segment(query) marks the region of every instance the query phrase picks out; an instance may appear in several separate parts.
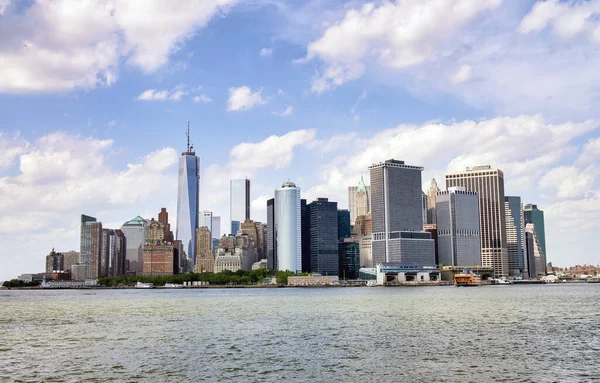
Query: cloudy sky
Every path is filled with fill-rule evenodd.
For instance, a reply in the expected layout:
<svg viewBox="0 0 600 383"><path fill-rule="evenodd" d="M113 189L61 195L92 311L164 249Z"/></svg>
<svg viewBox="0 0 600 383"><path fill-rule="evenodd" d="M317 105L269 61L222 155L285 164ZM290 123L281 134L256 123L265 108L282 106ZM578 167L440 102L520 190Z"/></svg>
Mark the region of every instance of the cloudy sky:
<svg viewBox="0 0 600 383"><path fill-rule="evenodd" d="M178 155L185 149L185 127L190 120L191 138L201 161L201 208L223 217L223 231L228 221L228 179L248 176L252 181L252 218L265 221L266 201L284 180L297 182L305 198L328 197L347 208L347 186L357 184L369 164L393 157L423 167L424 189L434 175L442 185L445 171L486 163L504 170L507 195L521 195L525 203L536 203L546 214L548 260L559 266L600 262L595 236L600 228L600 1L448 0L406 0L366 3L361 1L205 0L141 1L119 0L51 1L0 0L0 280L16 277L19 273L44 271L44 257L54 246L58 251L79 250L79 217L82 212L97 217L106 227L115 228L134 216L155 217L162 206L168 208L175 223Z"/></svg>

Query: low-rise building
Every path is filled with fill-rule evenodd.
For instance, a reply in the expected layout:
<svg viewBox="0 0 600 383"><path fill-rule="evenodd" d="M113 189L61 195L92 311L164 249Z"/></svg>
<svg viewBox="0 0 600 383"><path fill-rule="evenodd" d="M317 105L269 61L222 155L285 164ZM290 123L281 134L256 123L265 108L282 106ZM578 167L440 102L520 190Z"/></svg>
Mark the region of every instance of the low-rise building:
<svg viewBox="0 0 600 383"><path fill-rule="evenodd" d="M268 267L267 263L267 259L263 259L259 261L254 263L252 266L252 270L266 269Z"/></svg>
<svg viewBox="0 0 600 383"><path fill-rule="evenodd" d="M288 285L293 286L301 286L324 285L332 285L339 284L339 276L323 276L318 274L314 274L309 276L288 276Z"/></svg>
<svg viewBox="0 0 600 383"><path fill-rule="evenodd" d="M232 254L229 252L225 252L220 248L215 260L214 272L219 273L228 270L235 272L242 269L242 256L239 254Z"/></svg>

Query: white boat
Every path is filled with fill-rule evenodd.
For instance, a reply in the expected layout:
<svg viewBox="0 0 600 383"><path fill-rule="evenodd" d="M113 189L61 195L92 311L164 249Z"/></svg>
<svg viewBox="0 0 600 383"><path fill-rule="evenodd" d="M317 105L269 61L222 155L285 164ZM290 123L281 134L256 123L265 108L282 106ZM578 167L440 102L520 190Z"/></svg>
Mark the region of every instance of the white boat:
<svg viewBox="0 0 600 383"><path fill-rule="evenodd" d="M499 285L508 285L513 284L513 281L509 280L508 280L504 277L500 278L494 279L491 280L492 284Z"/></svg>
<svg viewBox="0 0 600 383"><path fill-rule="evenodd" d="M165 283L165 288L183 288L184 286L183 284L169 283Z"/></svg>
<svg viewBox="0 0 600 383"><path fill-rule="evenodd" d="M369 280L366 282L366 286L369 287L375 287L377 285L375 280Z"/></svg>
<svg viewBox="0 0 600 383"><path fill-rule="evenodd" d="M139 282L139 280L135 286L135 288L140 289L150 289L154 288L154 287L153 283L147 283Z"/></svg>

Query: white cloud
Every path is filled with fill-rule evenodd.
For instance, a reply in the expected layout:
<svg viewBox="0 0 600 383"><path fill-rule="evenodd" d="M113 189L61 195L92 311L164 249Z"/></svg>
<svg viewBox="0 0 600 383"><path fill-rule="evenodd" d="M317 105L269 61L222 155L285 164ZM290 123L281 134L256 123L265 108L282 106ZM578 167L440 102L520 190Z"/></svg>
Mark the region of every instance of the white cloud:
<svg viewBox="0 0 600 383"><path fill-rule="evenodd" d="M587 164L591 164L596 163L597 165L600 161L600 137L595 138L590 138L584 147L583 150L577 161L578 163Z"/></svg>
<svg viewBox="0 0 600 383"><path fill-rule="evenodd" d="M293 110L293 107L291 106L287 106L285 110L281 112L272 112L273 115L282 116L280 117L291 115Z"/></svg>
<svg viewBox="0 0 600 383"><path fill-rule="evenodd" d="M361 77L364 71L362 60L373 57L385 66L398 69L406 68L420 63L435 55L442 44L449 40L462 27L484 12L496 8L501 4L501 0L459 0L452 2L447 2L432 0L410 0L395 3L385 2L379 6L369 3L364 5L359 9L350 9L342 20L327 28L322 37L308 45L306 58L297 62L302 62L318 57L328 64L324 74L314 79L311 89L315 92L320 93L351 80Z"/></svg>
<svg viewBox="0 0 600 383"><path fill-rule="evenodd" d="M18 133L13 135L14 136L7 137L4 133L0 131L0 169L9 168L13 166L17 157L21 154L26 151L27 147L27 143L22 139Z"/></svg>
<svg viewBox="0 0 600 383"><path fill-rule="evenodd" d="M261 57L262 56L271 56L273 52L273 49L269 48L262 48L259 53Z"/></svg>
<svg viewBox="0 0 600 383"><path fill-rule="evenodd" d="M278 95L281 96L285 95L285 93L282 89L278 89Z"/></svg>
<svg viewBox="0 0 600 383"><path fill-rule="evenodd" d="M455 85L461 84L467 82L471 80L473 76L472 73L472 66L465 64L460 67L452 77L451 76L450 82Z"/></svg>
<svg viewBox="0 0 600 383"><path fill-rule="evenodd" d="M179 85L171 90L163 90L149 89L142 92L136 99L144 101L163 101L167 100L174 101L180 101L182 97L188 95L190 91L187 91L183 85Z"/></svg>
<svg viewBox="0 0 600 383"><path fill-rule="evenodd" d="M54 1L36 1L21 12L8 14L3 17L2 29L5 39L0 40L0 58L3 74L0 78L0 92L16 93L29 92L62 91L78 88L89 89L99 86L110 86L118 79L119 62L125 59L127 63L149 74L168 63L169 56L178 50L201 28L216 15L225 12L238 1L234 0L180 1L171 3L158 0L136 3L126 0L73 2L66 0Z"/></svg>
<svg viewBox="0 0 600 383"><path fill-rule="evenodd" d="M193 101L197 103L199 102L208 103L212 102L212 99L207 96L203 94L199 95L201 96L195 96L193 99Z"/></svg>
<svg viewBox="0 0 600 383"><path fill-rule="evenodd" d="M593 186L594 182L600 175L600 168L594 166L590 166L584 169L580 169L574 166L559 166L551 169L542 176L538 183L539 187L546 190L556 190L556 196L561 199L583 197Z"/></svg>
<svg viewBox="0 0 600 383"><path fill-rule="evenodd" d="M9 0L0 0L0 16L1 16L5 13L6 9L10 6L11 1Z"/></svg>
<svg viewBox="0 0 600 383"><path fill-rule="evenodd" d="M263 98L261 94L261 90L255 91L257 92L252 92L250 88L246 86L241 86L239 87L235 87L229 88L228 111L243 111L251 109L256 106L266 104L267 100Z"/></svg>

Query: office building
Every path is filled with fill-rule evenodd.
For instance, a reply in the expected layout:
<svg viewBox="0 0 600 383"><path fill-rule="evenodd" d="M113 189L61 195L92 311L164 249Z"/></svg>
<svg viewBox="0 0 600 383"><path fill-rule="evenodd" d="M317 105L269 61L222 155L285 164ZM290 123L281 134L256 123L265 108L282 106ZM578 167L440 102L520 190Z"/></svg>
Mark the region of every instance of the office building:
<svg viewBox="0 0 600 383"><path fill-rule="evenodd" d="M213 215L212 211L201 211L200 214L200 220L199 227L205 227L212 233Z"/></svg>
<svg viewBox="0 0 600 383"><path fill-rule="evenodd" d="M540 276L542 272L545 272L545 266L547 263L547 250L546 246L545 235L544 212L538 209L537 205L533 204L526 204L524 207L524 218L525 224L534 224L533 228L535 231L535 236L539 242L540 249L538 250L542 253L539 255L543 258L539 261L544 265L543 269L538 269L537 271Z"/></svg>
<svg viewBox="0 0 600 383"><path fill-rule="evenodd" d="M109 267L110 259L115 253L114 248L111 248L111 230L103 227L102 232L101 243L101 247L100 266L98 276L99 277L105 278L109 276ZM114 245L114 239L112 244ZM113 233L114 236L114 230Z"/></svg>
<svg viewBox="0 0 600 383"><path fill-rule="evenodd" d="M172 243L174 240L174 236L171 230L171 228L168 219L168 214L167 209L163 207L161 210L158 215L158 221L162 223L164 227L164 238L166 242Z"/></svg>
<svg viewBox="0 0 600 383"><path fill-rule="evenodd" d="M546 266L544 262L544 257L543 248L541 240L537 234L535 224L531 223L526 223L525 226L526 250L527 272L530 279L535 279L546 275Z"/></svg>
<svg viewBox="0 0 600 383"><path fill-rule="evenodd" d="M185 253L191 260L192 264L195 264L195 240L194 236L198 227L199 209L199 170L200 164L199 159L196 155L193 147L189 141L189 124L188 122L187 141L187 150L181 154L179 161L178 190L177 208L176 239L182 242Z"/></svg>
<svg viewBox="0 0 600 383"><path fill-rule="evenodd" d="M300 199L301 191L293 182L286 182L279 188L275 190L275 209L274 220L275 234L277 250L277 270L287 270L295 272L301 272L301 207ZM336 237L337 235L337 215L336 217Z"/></svg>
<svg viewBox="0 0 600 383"><path fill-rule="evenodd" d="M126 274L131 274L142 273L143 269L143 247L146 242L146 229L147 221L140 216L136 216L136 217L126 222L122 225L121 229L126 239L126 243L125 264L124 266Z"/></svg>
<svg viewBox="0 0 600 383"><path fill-rule="evenodd" d="M349 209L350 213L350 217L351 225L353 226L357 217L362 215L366 215L370 212L371 206L371 202L370 198L371 194L371 187L365 185L362 175L358 186L353 186L348 188Z"/></svg>
<svg viewBox="0 0 600 383"><path fill-rule="evenodd" d="M438 192L440 192L437 182L434 177L432 178L427 197L427 219L426 223L431 224L436 224L436 196Z"/></svg>
<svg viewBox="0 0 600 383"><path fill-rule="evenodd" d="M267 201L267 215L266 240L267 258L268 268L277 270L277 246L275 232L275 200L276 199L272 198Z"/></svg>
<svg viewBox="0 0 600 383"><path fill-rule="evenodd" d="M374 268L372 253L372 242L371 233L362 237L359 242L359 262L361 268Z"/></svg>
<svg viewBox="0 0 600 383"><path fill-rule="evenodd" d="M308 205L309 213L310 257L311 262L310 267L311 272L316 272L322 275L336 275L339 271L338 244L338 217L337 202L329 202L327 198L319 198Z"/></svg>
<svg viewBox="0 0 600 383"><path fill-rule="evenodd" d="M96 221L96 218L85 215L81 215L80 240L80 263L86 265L86 278L98 278L100 273L101 263L101 258L102 224Z"/></svg>
<svg viewBox="0 0 600 383"><path fill-rule="evenodd" d="M64 267L64 255L60 253L55 252L54 247L46 257L46 262L45 273L51 273L55 271L61 271L65 270Z"/></svg>
<svg viewBox="0 0 600 383"><path fill-rule="evenodd" d="M428 224L429 223L428 214L428 205L429 207L428 200L428 195L424 192L422 192L422 197L423 221L424 225Z"/></svg>
<svg viewBox="0 0 600 383"><path fill-rule="evenodd" d="M88 270L87 264L75 264L71 266L71 280L76 281L82 281L86 280L87 276L87 268Z"/></svg>
<svg viewBox="0 0 600 383"><path fill-rule="evenodd" d="M372 233L372 214L370 213L365 216L358 216L356 219L354 227L354 231L358 237L362 237L366 235L368 235Z"/></svg>
<svg viewBox="0 0 600 383"><path fill-rule="evenodd" d="M509 273L510 276L527 276L525 253L525 222L524 218L523 205L519 196L505 196L506 231L507 250Z"/></svg>
<svg viewBox="0 0 600 383"><path fill-rule="evenodd" d="M221 217L219 216L213 216L212 219L212 231L211 229L212 238L215 239L219 240L221 237Z"/></svg>
<svg viewBox="0 0 600 383"><path fill-rule="evenodd" d="M345 238L349 238L352 231L350 221L350 214L349 210L345 209L339 209L338 212L338 238L341 242Z"/></svg>
<svg viewBox="0 0 600 383"><path fill-rule="evenodd" d="M152 218L146 228L146 241L143 247L143 275L150 276L160 276L173 275L175 268L175 257L173 243L169 242L165 239L165 226L163 222L157 221Z"/></svg>
<svg viewBox="0 0 600 383"><path fill-rule="evenodd" d="M264 259L266 263L267 256L266 243L266 237L267 229L265 224L260 222L255 222L257 230L257 234L258 236L256 244L257 252L257 260L261 260Z"/></svg>
<svg viewBox="0 0 600 383"><path fill-rule="evenodd" d="M360 266L360 243L353 241L344 241L338 243L338 255L339 257L338 262L339 266L338 275L340 279L357 279ZM326 275L332 275L331 273Z"/></svg>
<svg viewBox="0 0 600 383"><path fill-rule="evenodd" d="M80 252L75 251L73 250L69 250L71 251L64 252L60 252L63 256L63 270L66 271L71 269L72 265L78 264L80 261Z"/></svg>
<svg viewBox="0 0 600 383"><path fill-rule="evenodd" d="M230 182L230 220L231 234L235 235L239 230L242 222L250 218L250 179L232 179Z"/></svg>
<svg viewBox="0 0 600 383"><path fill-rule="evenodd" d="M306 273L311 271L310 241L310 213L308 205L306 199L301 199L301 271Z"/></svg>
<svg viewBox="0 0 600 383"><path fill-rule="evenodd" d="M124 232L122 230L116 229L114 232L114 239L115 243L114 247L116 252L114 259L114 263L111 264L111 268L110 272L112 277L120 276L125 274L125 263L127 247L127 244Z"/></svg>
<svg viewBox="0 0 600 383"><path fill-rule="evenodd" d="M508 277L508 258L506 240L506 220L505 207L504 176L501 170L492 168L488 165L466 168L466 171L446 174L446 187L463 186L467 192L476 192L479 198L482 265L488 267L493 267L496 277Z"/></svg>
<svg viewBox="0 0 600 383"><path fill-rule="evenodd" d="M392 159L369 166L371 183L372 245L372 253L374 265L381 263L391 263L404 265L425 266L435 265L434 252L434 243L429 233L423 231L421 171L423 167L408 165L401 161Z"/></svg>
<svg viewBox="0 0 600 383"><path fill-rule="evenodd" d="M262 259L266 259L266 253L264 239L264 225L258 222L252 220L248 219L241 223L240 232L249 236L254 244L256 251L256 262Z"/></svg>
<svg viewBox="0 0 600 383"><path fill-rule="evenodd" d="M438 192L436 198L436 221L439 262L445 266L481 266L481 256L479 228L479 199L477 193L465 191L465 187L451 187L446 191Z"/></svg>
<svg viewBox="0 0 600 383"><path fill-rule="evenodd" d="M214 272L214 263L215 261L212 249L212 236L210 231L206 226L201 226L197 231L196 237L197 239L197 243L196 247L197 251L197 261L195 267L195 272Z"/></svg>
<svg viewBox="0 0 600 383"><path fill-rule="evenodd" d="M438 246L437 225L435 224L424 224L424 231L430 233L431 237L434 242L434 246L435 252L434 251L435 260L435 264L439 266Z"/></svg>

